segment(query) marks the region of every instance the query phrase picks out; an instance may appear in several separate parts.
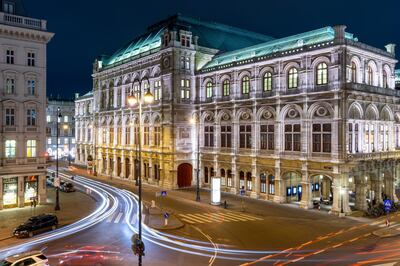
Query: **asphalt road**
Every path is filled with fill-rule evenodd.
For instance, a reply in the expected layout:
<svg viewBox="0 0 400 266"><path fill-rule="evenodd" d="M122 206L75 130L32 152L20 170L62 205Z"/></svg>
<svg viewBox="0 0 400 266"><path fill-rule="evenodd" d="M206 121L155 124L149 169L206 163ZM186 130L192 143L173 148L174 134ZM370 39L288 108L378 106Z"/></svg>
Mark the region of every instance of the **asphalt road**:
<svg viewBox="0 0 400 266"><path fill-rule="evenodd" d="M144 226L144 234L146 249L143 264L148 265L291 265L372 265L395 262L400 258L400 240L396 238L380 239L370 233L381 227L384 219L375 224L337 218L324 213L300 210L295 207L255 201L246 201L246 212L241 212L234 208L226 210L203 203L197 203L187 198L187 193L178 191L169 193L160 203L164 209L171 211L185 223L184 228L160 233ZM0 257L25 250L40 249L49 257L51 265L135 265L137 261L130 248L132 235L137 226L137 205L129 191L133 187L125 185L112 186L77 176L77 187L99 191L99 195L92 193L97 199L99 205L105 205L93 220L84 226L79 223L71 225L80 230L67 232L62 228L48 234L59 234L37 243L9 247L9 252L0 249ZM143 198L148 201L154 199L157 188L146 187ZM393 218L394 227L400 222L397 216ZM228 201L235 205L235 199L227 197ZM36 241L43 235L26 241Z"/></svg>

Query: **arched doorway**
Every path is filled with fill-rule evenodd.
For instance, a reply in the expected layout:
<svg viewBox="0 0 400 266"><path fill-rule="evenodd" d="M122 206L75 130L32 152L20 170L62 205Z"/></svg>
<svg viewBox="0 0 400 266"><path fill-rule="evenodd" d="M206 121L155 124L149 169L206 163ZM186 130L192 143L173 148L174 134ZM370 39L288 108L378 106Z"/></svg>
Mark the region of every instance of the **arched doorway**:
<svg viewBox="0 0 400 266"><path fill-rule="evenodd" d="M302 189L301 180L301 176L299 173L295 172L289 172L284 175L284 176L286 192L286 200L288 203L293 202L300 202L302 198L302 193L303 193Z"/></svg>
<svg viewBox="0 0 400 266"><path fill-rule="evenodd" d="M129 158L125 158L125 178L129 178L130 174L130 171L131 167Z"/></svg>
<svg viewBox="0 0 400 266"><path fill-rule="evenodd" d="M331 177L324 175L315 175L310 178L312 194L312 197L314 201L321 201L321 199L323 204L325 205L332 205L333 201L333 182L331 178Z"/></svg>
<svg viewBox="0 0 400 266"><path fill-rule="evenodd" d="M191 164L185 163L184 163L178 166L178 174L177 172L178 179L178 186L179 188L186 187L190 187L192 182L192 168Z"/></svg>

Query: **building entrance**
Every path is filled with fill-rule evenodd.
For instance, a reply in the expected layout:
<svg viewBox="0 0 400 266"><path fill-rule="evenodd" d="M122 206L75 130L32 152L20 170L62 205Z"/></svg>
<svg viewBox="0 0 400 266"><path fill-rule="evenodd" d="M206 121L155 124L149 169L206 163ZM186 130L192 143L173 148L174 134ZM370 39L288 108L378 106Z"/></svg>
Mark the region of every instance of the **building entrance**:
<svg viewBox="0 0 400 266"><path fill-rule="evenodd" d="M177 176L178 182L178 186L179 188L186 187L190 187L192 182L192 168L191 164L185 163L178 166L178 172Z"/></svg>

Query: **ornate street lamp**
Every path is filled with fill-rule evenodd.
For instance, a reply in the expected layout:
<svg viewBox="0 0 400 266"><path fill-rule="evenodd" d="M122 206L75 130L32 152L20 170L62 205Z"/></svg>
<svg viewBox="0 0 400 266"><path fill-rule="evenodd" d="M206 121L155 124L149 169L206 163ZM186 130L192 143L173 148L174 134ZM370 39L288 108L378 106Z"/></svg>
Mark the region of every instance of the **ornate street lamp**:
<svg viewBox="0 0 400 266"><path fill-rule="evenodd" d="M138 239L139 242L143 247L142 236L142 192L141 163L142 150L141 143L141 132L142 124L141 126L142 116L142 103L149 104L153 102L154 98L153 94L150 92L150 88L148 88L146 93L142 97L141 88L141 84L143 80L139 81L139 87L140 89L136 96L134 95L130 95L127 100L129 107L133 108L134 106L138 105L139 109L139 129L138 136L139 140L138 142L139 150L138 173L138 198L139 212ZM141 266L142 264L142 258L143 252L138 252L138 265Z"/></svg>

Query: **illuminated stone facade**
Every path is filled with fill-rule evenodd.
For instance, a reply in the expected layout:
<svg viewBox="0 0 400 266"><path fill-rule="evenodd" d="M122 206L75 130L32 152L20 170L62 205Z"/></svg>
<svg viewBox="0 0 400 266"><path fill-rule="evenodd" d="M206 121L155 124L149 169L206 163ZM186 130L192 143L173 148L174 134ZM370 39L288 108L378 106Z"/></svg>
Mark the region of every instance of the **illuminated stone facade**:
<svg viewBox="0 0 400 266"><path fill-rule="evenodd" d="M333 212L350 212L351 208L366 209L368 201L379 202L386 196L394 199L394 181L397 176L400 141L400 111L398 107L400 93L395 89L395 70L394 45L387 45L385 51L361 43L342 26L328 27L280 39L276 39L218 24L201 22L178 15L150 27L147 33L109 57L98 58L94 65L92 106L94 115L84 118L77 117L77 124L94 131L96 151L78 143L78 149L86 149L93 158L99 173L116 177L135 179L134 162L137 154L138 108L127 107L127 95L150 90L156 98L153 104L143 106L142 137L143 149L142 176L145 182L167 188L175 188L196 184L197 152L197 140L200 140L200 175L202 187L208 187L212 177L221 177L222 189L236 194L243 188L247 196L278 202L298 202L301 207L310 208L313 201L322 199L331 203ZM245 47L232 47L228 44L236 38L235 44ZM210 30L222 31L219 35L211 35ZM188 122L199 121L199 125Z"/></svg>
<svg viewBox="0 0 400 266"><path fill-rule="evenodd" d="M29 203L35 198L39 204L46 203L46 159L45 155L46 137L46 47L54 34L46 31L46 21L24 16L23 9L19 1L1 1L0 11L0 67L1 71L0 80L0 95L1 101L0 116L1 126L0 158L1 162L0 173L0 208L22 207Z"/></svg>

